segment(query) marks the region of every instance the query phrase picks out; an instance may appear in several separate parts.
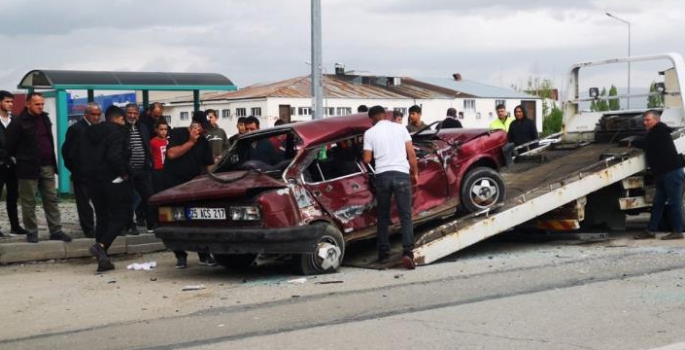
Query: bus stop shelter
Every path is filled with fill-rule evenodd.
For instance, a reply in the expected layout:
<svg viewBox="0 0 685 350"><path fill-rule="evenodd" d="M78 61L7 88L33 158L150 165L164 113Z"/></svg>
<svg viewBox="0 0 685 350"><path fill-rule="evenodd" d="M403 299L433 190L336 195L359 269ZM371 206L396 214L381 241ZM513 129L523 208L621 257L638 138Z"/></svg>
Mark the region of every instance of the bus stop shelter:
<svg viewBox="0 0 685 350"><path fill-rule="evenodd" d="M68 111L67 90L86 90L88 94L88 102L94 101L94 91L107 90L123 91L122 90L142 91L142 104L145 108L149 103L149 91L192 91L195 111L200 110L200 91L232 91L237 89L230 79L220 74L212 73L188 73L88 71L54 70L32 70L25 75L18 86L19 89L26 89L30 92L38 90L55 90L55 95L57 115L55 116L57 140L57 153L59 177L59 193L69 193L69 173L65 166L60 151L63 144L68 126Z"/></svg>

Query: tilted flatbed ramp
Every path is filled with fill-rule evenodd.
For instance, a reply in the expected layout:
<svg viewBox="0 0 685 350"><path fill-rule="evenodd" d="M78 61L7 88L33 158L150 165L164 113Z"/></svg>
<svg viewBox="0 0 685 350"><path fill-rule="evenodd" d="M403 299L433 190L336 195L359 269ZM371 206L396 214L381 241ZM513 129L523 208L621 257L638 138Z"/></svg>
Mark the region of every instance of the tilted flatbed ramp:
<svg viewBox="0 0 685 350"><path fill-rule="evenodd" d="M624 148L609 144L591 144L571 150L546 150L540 153L542 163L518 163L502 172L507 188L507 198L504 203L494 209L457 218L443 220L420 226L414 230L417 241L414 251L415 260L418 265L429 264L460 250L524 223L564 205L645 170L645 157L642 151L632 148ZM373 268L387 268L399 261L400 250L395 247L392 262L387 266L381 266L375 262L375 250L347 258L345 265L350 266ZM674 141L679 152L685 151L685 138L679 137Z"/></svg>

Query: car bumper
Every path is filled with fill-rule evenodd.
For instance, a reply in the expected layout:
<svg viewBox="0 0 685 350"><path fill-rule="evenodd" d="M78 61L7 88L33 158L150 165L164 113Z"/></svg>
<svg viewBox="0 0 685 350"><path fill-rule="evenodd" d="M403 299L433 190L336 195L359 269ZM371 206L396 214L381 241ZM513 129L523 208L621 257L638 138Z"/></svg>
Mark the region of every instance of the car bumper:
<svg viewBox="0 0 685 350"><path fill-rule="evenodd" d="M163 226L155 229L155 235L163 241L167 248L174 250L197 251L206 251L218 254L244 254L249 253L258 254L262 253L271 254L294 254L311 253L316 247L320 238L323 234L325 225L310 225L308 226L281 228L237 228L215 227L179 227Z"/></svg>

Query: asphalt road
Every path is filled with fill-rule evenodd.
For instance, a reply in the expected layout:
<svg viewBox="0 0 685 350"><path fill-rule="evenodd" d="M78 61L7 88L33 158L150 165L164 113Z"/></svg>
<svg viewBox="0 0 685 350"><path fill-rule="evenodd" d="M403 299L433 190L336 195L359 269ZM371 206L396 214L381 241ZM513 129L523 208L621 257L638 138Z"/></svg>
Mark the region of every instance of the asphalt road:
<svg viewBox="0 0 685 350"><path fill-rule="evenodd" d="M0 349L410 349L653 349L685 349L685 241L632 241L624 233L607 242L584 244L561 242L533 243L490 241L414 271L344 268L340 273L295 281L285 265L273 265L242 271L197 266L195 259L188 270L174 270L172 253L151 254L117 262L117 270L104 275L94 275L94 262L86 260L0 267ZM126 264L155 260L159 266L151 271L126 271ZM183 287L202 284L203 290L182 291Z"/></svg>

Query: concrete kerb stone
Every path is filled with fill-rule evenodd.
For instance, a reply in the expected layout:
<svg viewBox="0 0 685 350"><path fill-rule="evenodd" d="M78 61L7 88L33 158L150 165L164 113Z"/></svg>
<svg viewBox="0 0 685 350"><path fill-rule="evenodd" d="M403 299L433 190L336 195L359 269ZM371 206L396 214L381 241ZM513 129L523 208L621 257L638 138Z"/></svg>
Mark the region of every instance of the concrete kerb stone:
<svg viewBox="0 0 685 350"><path fill-rule="evenodd" d="M82 238L78 239L74 239L71 243L65 243L66 254L65 258L76 258L87 257L91 256L89 250L90 247L94 245L95 240L91 238Z"/></svg>
<svg viewBox="0 0 685 350"><path fill-rule="evenodd" d="M0 245L0 263L8 263L34 261L41 260L62 259L66 257L65 243L61 241L42 241L39 243L5 243Z"/></svg>
<svg viewBox="0 0 685 350"><path fill-rule="evenodd" d="M127 252L129 254L147 253L157 251L161 251L166 249L165 245L163 244L161 240L155 237L154 234L142 234L138 236L126 236Z"/></svg>

